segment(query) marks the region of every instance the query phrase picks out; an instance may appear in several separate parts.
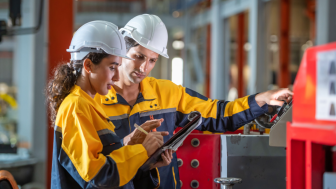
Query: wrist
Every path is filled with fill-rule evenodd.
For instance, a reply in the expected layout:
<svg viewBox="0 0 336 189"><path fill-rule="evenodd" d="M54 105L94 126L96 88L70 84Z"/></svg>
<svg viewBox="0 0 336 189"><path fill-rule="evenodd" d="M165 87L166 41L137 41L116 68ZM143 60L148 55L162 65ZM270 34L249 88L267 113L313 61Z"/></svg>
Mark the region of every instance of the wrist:
<svg viewBox="0 0 336 189"><path fill-rule="evenodd" d="M266 104L265 97L265 92L261 93L260 93L255 96L255 100L256 102L259 106L260 107L261 107Z"/></svg>

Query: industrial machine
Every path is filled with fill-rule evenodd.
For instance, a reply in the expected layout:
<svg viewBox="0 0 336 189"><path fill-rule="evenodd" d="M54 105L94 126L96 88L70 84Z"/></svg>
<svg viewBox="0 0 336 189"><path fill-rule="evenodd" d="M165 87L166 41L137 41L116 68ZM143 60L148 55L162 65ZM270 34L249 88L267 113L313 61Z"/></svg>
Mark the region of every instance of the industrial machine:
<svg viewBox="0 0 336 189"><path fill-rule="evenodd" d="M284 103L283 107L270 106L269 111L252 122L246 125L243 134L199 134L191 133L177 152L179 169L182 188L213 188L234 189L254 188L263 189L282 189L286 187L286 129L286 121L291 119L292 102ZM256 124L260 132L250 132L250 126ZM270 135L264 133L265 128L270 128Z"/></svg>
<svg viewBox="0 0 336 189"><path fill-rule="evenodd" d="M292 102L286 103L281 107L269 106L269 111L249 124L245 125L244 134L190 134L177 153L182 188L222 188L226 189L253 188L261 189L265 188L310 189L328 189L335 188L336 174L336 42L325 45L314 47L307 50L302 60L294 85L294 98ZM251 125L257 125L259 132L249 132ZM264 128L270 128L270 134L264 134Z"/></svg>
<svg viewBox="0 0 336 189"><path fill-rule="evenodd" d="M303 188L312 189L318 189L327 188L331 185L331 182L335 183L336 177L336 152L335 148L336 144L336 93L335 89L336 79L336 42L324 45L318 46L307 49L304 55L295 81L293 90L294 94L294 98L292 115L292 122L287 122L287 189L299 189ZM336 185L332 185L334 189Z"/></svg>

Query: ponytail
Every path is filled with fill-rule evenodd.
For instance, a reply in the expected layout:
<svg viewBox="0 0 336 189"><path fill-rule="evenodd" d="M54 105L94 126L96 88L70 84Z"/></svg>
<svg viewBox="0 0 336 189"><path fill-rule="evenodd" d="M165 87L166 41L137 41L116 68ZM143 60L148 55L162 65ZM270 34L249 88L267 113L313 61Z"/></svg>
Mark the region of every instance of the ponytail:
<svg viewBox="0 0 336 189"><path fill-rule="evenodd" d="M49 110L50 118L52 123L52 127L54 126L57 114L58 109L65 98L69 95L72 88L73 88L81 74L83 66L83 61L87 58L91 60L95 65L99 64L104 57L110 56L106 53L90 53L81 60L72 61L69 63L63 63L57 66L54 70L54 74L52 78L48 83L45 91L47 99L47 103Z"/></svg>

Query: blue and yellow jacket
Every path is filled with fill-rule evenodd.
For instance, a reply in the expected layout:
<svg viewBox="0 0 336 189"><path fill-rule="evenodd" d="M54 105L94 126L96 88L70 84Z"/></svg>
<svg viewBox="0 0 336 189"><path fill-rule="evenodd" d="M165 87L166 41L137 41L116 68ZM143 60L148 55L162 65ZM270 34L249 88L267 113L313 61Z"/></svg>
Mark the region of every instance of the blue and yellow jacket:
<svg viewBox="0 0 336 189"><path fill-rule="evenodd" d="M267 105L260 108L255 99L255 95L244 97L231 102L227 101L212 100L192 90L175 84L170 81L157 79L150 77L146 77L140 84L140 92L133 108L125 101L121 95L117 94L113 88L109 92L106 96L96 95L95 100L101 104L104 110L112 121L115 126L115 131L119 137L124 137L134 130L134 123L140 125L152 118L157 119L164 118L164 121L156 131L168 131L170 135L164 137L165 142L172 136L174 131L177 127L185 125L188 121L186 116L193 111L199 111L202 115L202 125L198 127L198 130L216 132L234 131L267 111ZM160 188L171 189L180 189L179 175L176 155L174 152L172 163L168 166L159 168L159 171L161 179Z"/></svg>
<svg viewBox="0 0 336 189"><path fill-rule="evenodd" d="M55 123L51 183L51 189L72 189L83 188L87 189L100 188L121 188L126 189L141 188L145 189L150 188L157 188L159 184L159 179L157 169L146 172L137 171L140 167L148 158L147 152L142 144L125 146L122 145L122 140L114 132L115 127L108 118L100 105L96 103L93 99L78 86L74 86L70 94L64 100L59 108Z"/></svg>

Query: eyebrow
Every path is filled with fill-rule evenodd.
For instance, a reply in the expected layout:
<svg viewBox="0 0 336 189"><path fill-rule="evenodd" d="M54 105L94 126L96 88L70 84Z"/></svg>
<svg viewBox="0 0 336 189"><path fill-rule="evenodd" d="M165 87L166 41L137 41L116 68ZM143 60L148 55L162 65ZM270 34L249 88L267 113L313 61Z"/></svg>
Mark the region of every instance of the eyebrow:
<svg viewBox="0 0 336 189"><path fill-rule="evenodd" d="M147 57L147 56L141 53L141 52L135 51L145 57ZM157 60L158 58L159 57L155 58L150 58L153 59Z"/></svg>
<svg viewBox="0 0 336 189"><path fill-rule="evenodd" d="M110 63L111 66L111 64L119 66L119 63L115 62L111 62L113 63Z"/></svg>

